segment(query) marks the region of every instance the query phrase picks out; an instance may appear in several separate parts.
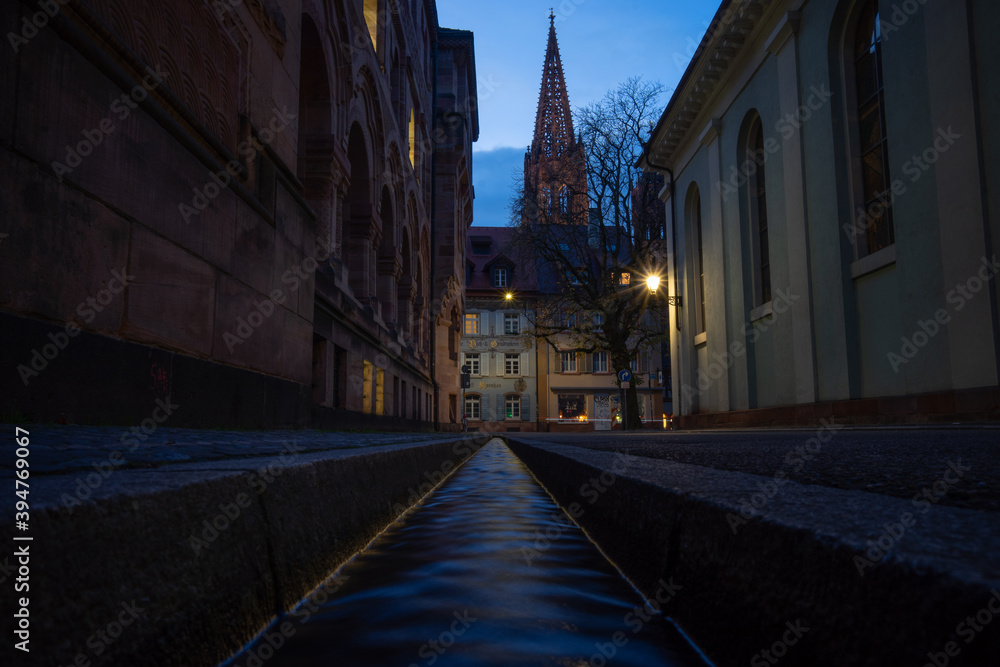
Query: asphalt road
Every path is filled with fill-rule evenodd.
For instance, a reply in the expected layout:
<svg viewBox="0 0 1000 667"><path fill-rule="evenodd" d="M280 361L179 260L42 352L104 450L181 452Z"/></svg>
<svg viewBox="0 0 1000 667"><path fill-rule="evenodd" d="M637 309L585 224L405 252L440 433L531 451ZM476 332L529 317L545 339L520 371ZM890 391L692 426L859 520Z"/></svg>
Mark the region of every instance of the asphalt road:
<svg viewBox="0 0 1000 667"><path fill-rule="evenodd" d="M710 431L657 431L572 434L550 433L519 433L519 439L555 442L586 448L612 451L770 477L782 472L795 482L879 494L980 511L1000 512L1000 428L907 428L885 429L844 427L833 431L798 430Z"/></svg>

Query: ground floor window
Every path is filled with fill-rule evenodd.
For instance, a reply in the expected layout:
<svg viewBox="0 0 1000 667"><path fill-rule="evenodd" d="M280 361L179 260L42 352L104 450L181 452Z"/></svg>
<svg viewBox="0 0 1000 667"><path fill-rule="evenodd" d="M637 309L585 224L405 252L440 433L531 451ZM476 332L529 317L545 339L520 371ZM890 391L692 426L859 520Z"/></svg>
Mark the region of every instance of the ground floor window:
<svg viewBox="0 0 1000 667"><path fill-rule="evenodd" d="M513 394L505 396L505 411L506 419L510 420L513 419L520 419L521 403L521 397L517 394Z"/></svg>
<svg viewBox="0 0 1000 667"><path fill-rule="evenodd" d="M587 419L585 395L579 394L559 394L558 399L559 419L566 420L575 420L584 421Z"/></svg>
<svg viewBox="0 0 1000 667"><path fill-rule="evenodd" d="M465 414L468 420L479 420L481 417L481 397L477 395L467 395L465 399Z"/></svg>

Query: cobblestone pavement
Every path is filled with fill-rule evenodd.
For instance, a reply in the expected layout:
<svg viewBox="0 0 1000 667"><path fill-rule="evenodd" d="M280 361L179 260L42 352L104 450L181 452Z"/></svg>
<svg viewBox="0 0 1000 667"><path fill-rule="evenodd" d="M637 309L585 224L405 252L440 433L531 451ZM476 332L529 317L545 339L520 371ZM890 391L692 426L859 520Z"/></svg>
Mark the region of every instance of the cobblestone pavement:
<svg viewBox="0 0 1000 667"><path fill-rule="evenodd" d="M16 427L29 431L31 475L67 473L87 469L110 461L118 468L151 468L167 464L210 461L223 459L276 456L286 451L292 443L296 452L307 452L431 441L449 438L456 439L463 434L435 433L409 433L337 432L305 430L235 431L159 427L146 434L141 428L65 425L0 424L0 439L5 433L13 445ZM0 469L13 469L14 455L0 457Z"/></svg>
<svg viewBox="0 0 1000 667"><path fill-rule="evenodd" d="M556 433L518 434L518 439L555 442L593 449L616 451L635 456L663 459L690 464L771 477L782 471L790 479L796 482L879 494L981 511L1000 512L1000 427L923 428L845 428L821 433L815 430L695 431L565 434Z"/></svg>

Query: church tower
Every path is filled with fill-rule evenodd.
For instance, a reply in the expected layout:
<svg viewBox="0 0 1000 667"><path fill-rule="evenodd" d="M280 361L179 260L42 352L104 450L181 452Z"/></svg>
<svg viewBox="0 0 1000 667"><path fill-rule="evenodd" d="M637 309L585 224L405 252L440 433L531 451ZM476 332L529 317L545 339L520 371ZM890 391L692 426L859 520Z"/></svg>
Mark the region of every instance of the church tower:
<svg viewBox="0 0 1000 667"><path fill-rule="evenodd" d="M588 204L585 155L582 143L574 134L573 122L554 24L554 13L550 13L550 24L534 131L532 142L525 155L524 168L524 195L528 200L524 209L529 222L556 222L566 224L587 224Z"/></svg>

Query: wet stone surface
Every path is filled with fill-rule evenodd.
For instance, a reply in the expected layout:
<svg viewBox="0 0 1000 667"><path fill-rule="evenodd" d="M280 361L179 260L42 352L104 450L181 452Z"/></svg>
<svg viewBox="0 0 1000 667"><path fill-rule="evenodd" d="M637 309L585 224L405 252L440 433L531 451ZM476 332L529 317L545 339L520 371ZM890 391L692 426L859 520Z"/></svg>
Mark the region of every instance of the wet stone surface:
<svg viewBox="0 0 1000 667"><path fill-rule="evenodd" d="M1000 512L1000 427L943 428L839 428L834 427L820 430L684 431L652 431L575 434L552 433L516 434L517 439L527 442L548 442L677 462L768 477L785 477L796 482L913 500L919 506L928 503L979 511Z"/></svg>
<svg viewBox="0 0 1000 667"><path fill-rule="evenodd" d="M639 666L681 666L706 664L668 621L650 609L661 606L653 599L650 607L553 501L503 442L493 440L439 487L398 521L338 573L339 590L323 605L308 603L281 619L261 640L233 661L233 665L306 666L315 665L370 666L547 665L566 667ZM665 581L657 595L664 601L686 592Z"/></svg>
<svg viewBox="0 0 1000 667"><path fill-rule="evenodd" d="M234 431L159 427L144 433L141 426L132 428L100 426L18 424L30 433L32 474L58 474L92 469L94 465L121 468L154 468L162 465L223 460L236 458L273 457L292 451L300 453L364 447L461 439L462 434L430 433L356 433L307 430ZM13 467L13 457L0 461L0 469ZM14 433L15 425L0 424L2 432Z"/></svg>

